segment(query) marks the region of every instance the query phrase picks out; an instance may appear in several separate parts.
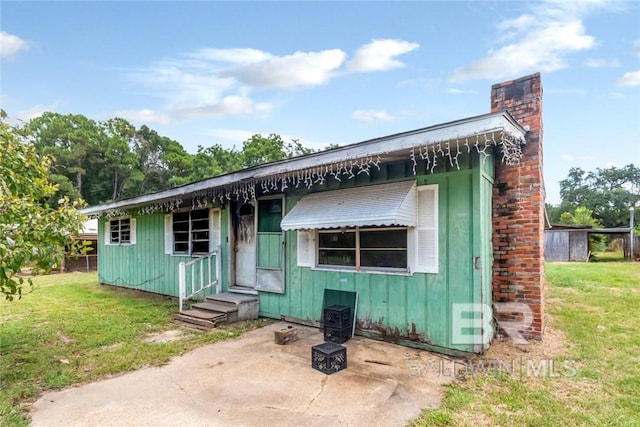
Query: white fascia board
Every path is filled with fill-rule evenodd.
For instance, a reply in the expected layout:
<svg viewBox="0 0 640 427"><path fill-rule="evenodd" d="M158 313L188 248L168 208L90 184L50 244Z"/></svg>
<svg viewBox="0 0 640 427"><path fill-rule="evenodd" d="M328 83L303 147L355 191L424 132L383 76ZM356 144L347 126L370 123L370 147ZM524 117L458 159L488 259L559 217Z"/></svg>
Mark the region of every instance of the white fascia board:
<svg viewBox="0 0 640 427"><path fill-rule="evenodd" d="M435 143L459 139L481 134L496 132L502 132L523 140L526 132L509 113L505 112L492 113L437 125L430 127L383 137L332 149L330 150L271 163L207 179L160 192L82 209L82 213L89 215L112 209L128 209L182 197L197 192L257 178L262 178L349 160L409 150L414 147L429 145Z"/></svg>

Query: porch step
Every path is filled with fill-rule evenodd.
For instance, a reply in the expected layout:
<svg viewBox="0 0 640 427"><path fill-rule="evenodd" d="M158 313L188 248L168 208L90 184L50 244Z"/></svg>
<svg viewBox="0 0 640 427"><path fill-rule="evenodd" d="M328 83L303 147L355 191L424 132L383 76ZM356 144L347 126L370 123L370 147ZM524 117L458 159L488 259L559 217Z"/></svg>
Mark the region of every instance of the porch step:
<svg viewBox="0 0 640 427"><path fill-rule="evenodd" d="M228 293L224 293L209 295L204 298L208 301L213 301L231 305L232 304L236 306L245 303L254 302L259 300L258 295L248 295L229 292Z"/></svg>
<svg viewBox="0 0 640 427"><path fill-rule="evenodd" d="M213 329L217 324L227 321L227 313L202 310L198 309L190 309L173 315L172 319L180 323L185 323L193 326L199 329Z"/></svg>
<svg viewBox="0 0 640 427"><path fill-rule="evenodd" d="M233 293L223 293L206 296L204 303L194 304L194 307L202 308L200 304L209 304L209 307L214 306L214 310L226 313L228 317L228 322L231 322L258 318L259 299L258 296Z"/></svg>
<svg viewBox="0 0 640 427"><path fill-rule="evenodd" d="M221 323L231 323L243 320L254 319L258 318L259 299L257 296L231 293L222 293L205 297L205 301L192 304L191 309L172 315L175 322L182 324L188 324L199 329L211 329Z"/></svg>
<svg viewBox="0 0 640 427"><path fill-rule="evenodd" d="M191 305L192 308L213 312L218 312L227 314L239 311L237 305L233 304L229 304L221 303L217 301L213 300L208 300L207 302L197 303Z"/></svg>

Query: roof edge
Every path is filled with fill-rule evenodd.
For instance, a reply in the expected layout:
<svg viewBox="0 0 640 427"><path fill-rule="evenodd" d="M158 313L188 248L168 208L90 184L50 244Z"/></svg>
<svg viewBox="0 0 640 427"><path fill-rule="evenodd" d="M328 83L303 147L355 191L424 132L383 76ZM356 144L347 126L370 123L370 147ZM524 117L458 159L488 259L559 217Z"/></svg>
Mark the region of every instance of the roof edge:
<svg viewBox="0 0 640 427"><path fill-rule="evenodd" d="M82 209L81 212L88 215L97 214L108 210L129 209L182 197L200 191L253 179L266 177L366 156L373 156L408 150L415 147L427 145L469 137L475 135L496 132L503 132L524 142L526 131L508 111L503 111L480 115L368 140L324 151L269 163L213 177L154 193Z"/></svg>

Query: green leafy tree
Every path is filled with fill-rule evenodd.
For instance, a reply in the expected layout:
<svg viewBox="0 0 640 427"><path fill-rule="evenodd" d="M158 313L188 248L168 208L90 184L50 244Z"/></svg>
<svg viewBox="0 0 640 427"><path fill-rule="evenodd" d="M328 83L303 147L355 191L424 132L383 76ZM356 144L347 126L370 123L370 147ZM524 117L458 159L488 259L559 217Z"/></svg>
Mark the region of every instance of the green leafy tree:
<svg viewBox="0 0 640 427"><path fill-rule="evenodd" d="M73 253L79 252L83 244L78 240L83 218L77 210L79 202L70 203L68 199L61 200L55 208L46 202L57 191L57 187L49 181L50 159L37 153L35 148L27 143L19 130L5 123L6 114L0 110L0 293L10 300L22 297L25 286L33 287L31 279L24 280L21 274L23 268L31 266L33 273L49 270L65 256L65 248Z"/></svg>
<svg viewBox="0 0 640 427"><path fill-rule="evenodd" d="M306 148L297 140L293 140L288 143L284 141L280 135L272 134L266 137L259 134L254 135L243 143L243 147L240 156L242 168L247 168L267 163L312 153L312 149Z"/></svg>
<svg viewBox="0 0 640 427"><path fill-rule="evenodd" d="M91 205L133 197L255 166L311 153L314 151L305 147L297 140L285 141L277 133L266 136L256 134L244 142L240 151L235 148L227 149L216 143L208 147L199 146L196 154L190 154L177 142L161 135L146 126L142 126L137 130L126 119L114 118L99 123L80 115L66 115L48 112L29 122L26 128L30 133L32 143L39 153L51 157L50 178L57 186L58 192L50 197L49 203L54 207L57 200L65 196L72 200L84 199Z"/></svg>
<svg viewBox="0 0 640 427"><path fill-rule="evenodd" d="M136 191L138 187L138 183L144 179L143 174L138 168L138 156L132 149L134 142L136 131L134 126L124 119L120 118L114 118L100 123L101 132L105 142L102 147L102 157L103 165L101 171L105 178L105 182L109 182L111 192L109 200L116 201L124 197L132 197L137 195Z"/></svg>
<svg viewBox="0 0 640 427"><path fill-rule="evenodd" d="M562 224L586 226L593 228L600 228L603 226L602 221L593 217L593 211L583 206L576 208L574 212L563 212L560 216L560 223ZM602 250L606 249L606 236L601 234L589 234L589 248L592 252L596 250Z"/></svg>
<svg viewBox="0 0 640 427"><path fill-rule="evenodd" d="M143 179L137 183L136 195L140 195L163 190L176 185L186 184L192 169L193 156L186 152L178 142L160 135L155 131L144 125L137 130L133 143L133 150L137 156L138 162L137 169L142 172Z"/></svg>
<svg viewBox="0 0 640 427"><path fill-rule="evenodd" d="M613 167L602 169L598 168L595 172L586 172L579 168L571 168L567 178L560 182L561 212L571 211L581 206L587 208L593 212L593 216L601 221L604 227L614 227L627 226L629 219L629 207L638 204L640 200L640 168L630 164L620 168Z"/></svg>
<svg viewBox="0 0 640 427"><path fill-rule="evenodd" d="M226 149L217 144L206 148L199 145L197 152L192 159L192 169L189 177L189 181L195 181L212 177L235 171L241 168L241 153L236 152L235 148L230 149Z"/></svg>
<svg viewBox="0 0 640 427"><path fill-rule="evenodd" d="M100 130L96 122L82 115L64 115L57 113L47 112L42 115L31 120L27 125L27 130L33 144L40 154L52 157L54 161L51 165L51 173L60 176L55 179L62 185L64 176L74 184L78 194L66 194L70 196L81 195L84 199L92 203L96 201L87 191L84 187L84 178L87 173L90 158L95 156L102 141Z"/></svg>
<svg viewBox="0 0 640 427"><path fill-rule="evenodd" d="M593 228L601 228L603 223L599 220L593 217L593 211L585 207L580 207L576 208L574 212L565 212L560 215L560 224L569 224L578 225L589 226Z"/></svg>

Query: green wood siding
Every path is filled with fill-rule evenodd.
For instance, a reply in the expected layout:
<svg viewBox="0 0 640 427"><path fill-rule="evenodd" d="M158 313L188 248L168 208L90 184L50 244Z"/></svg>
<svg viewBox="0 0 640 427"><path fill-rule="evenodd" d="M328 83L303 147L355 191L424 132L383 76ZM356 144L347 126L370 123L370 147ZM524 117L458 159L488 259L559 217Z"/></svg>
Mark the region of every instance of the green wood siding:
<svg viewBox="0 0 640 427"><path fill-rule="evenodd" d="M452 344L451 303L491 303L492 250L491 233L491 206L493 171L493 157L482 160L473 151L471 156L459 156L460 170L446 162L439 163L432 172L425 170L424 162L418 162L414 177L412 163L404 161L383 165L379 171L373 168L370 175L362 174L349 181L339 182L330 178L320 189L327 190L416 178L418 185L439 184L439 274L392 274L318 270L297 267L297 232L286 232L284 237L286 253L284 261L286 285L284 294L260 292L260 314L272 318L286 317L308 323L314 323L320 320L325 289L357 291L359 295L356 318L359 330L366 334L413 346L464 351L480 351L472 345L456 345ZM178 264L182 261L190 261L191 257L165 255L164 250L164 213L137 216L137 244L128 246L104 246L104 219L99 220L99 282L173 296L178 296ZM257 263L263 267L279 267L281 259L280 233L265 232L258 235ZM222 289L228 291L231 264L229 250L230 217L228 208L221 211ZM291 189L285 200L285 213L307 192L301 188Z"/></svg>
<svg viewBox="0 0 640 427"><path fill-rule="evenodd" d="M264 316L276 318L284 316L310 323L319 322L321 315L324 289L355 291L359 294L357 314L358 329L362 332L411 345L444 348L465 351L479 351L472 345L456 345L452 344L451 303L491 302L491 181L493 164L486 161L482 164L477 157L460 158L461 170L448 171L450 164L437 165L438 173L417 176L418 185L439 184L439 274L417 274L409 275L317 270L297 267L296 259L297 241L295 232L286 232L286 293L282 295L260 293L260 313ZM410 165L397 164L390 167L383 167L377 175L369 177L370 181L381 182L408 177L414 179ZM303 195L288 196L286 209L288 212ZM345 187L335 184L330 184L334 188Z"/></svg>
<svg viewBox="0 0 640 427"><path fill-rule="evenodd" d="M104 238L99 238L98 265L99 283L118 286L177 297L179 293L178 279L179 263L191 261L194 257L168 255L164 253L164 213L159 213L136 216L136 232L137 240L135 245L105 245ZM225 225L228 221L228 212L223 209L221 218L222 226L221 234L222 258L222 278L224 284L227 280L228 268L228 246L227 241L228 231ZM101 218L99 222L99 236L104 237L105 219ZM214 293L216 290L206 290L203 295ZM200 271L196 269L195 274L199 275Z"/></svg>

